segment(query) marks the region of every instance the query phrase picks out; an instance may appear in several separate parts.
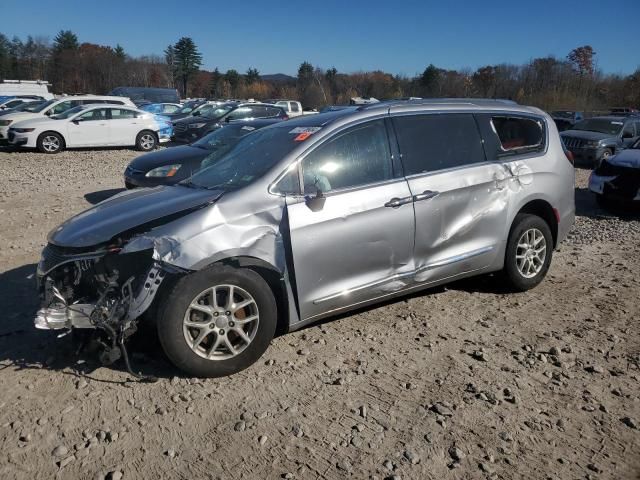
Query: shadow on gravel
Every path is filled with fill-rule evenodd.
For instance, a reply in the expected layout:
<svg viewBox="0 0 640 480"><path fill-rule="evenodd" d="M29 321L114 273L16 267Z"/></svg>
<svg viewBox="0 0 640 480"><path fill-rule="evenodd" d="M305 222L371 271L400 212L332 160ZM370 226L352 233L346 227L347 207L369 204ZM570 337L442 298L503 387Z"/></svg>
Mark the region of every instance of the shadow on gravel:
<svg viewBox="0 0 640 480"><path fill-rule="evenodd" d="M93 192L85 194L84 197L87 202L93 205L95 205L113 196L126 190L127 189L121 188L114 189L110 189Z"/></svg>
<svg viewBox="0 0 640 480"><path fill-rule="evenodd" d="M65 374L111 383L121 383L113 380L103 380L104 374L92 375L95 370L104 366L99 362L97 353L84 345L82 335L67 335L62 338L57 337L65 331L46 331L34 329L33 319L39 307L39 299L36 291L35 276L36 264L28 264L0 273L0 375L5 368L10 370L33 369L67 370ZM159 378L169 378L180 374L164 357L152 325L142 324L139 332L129 341L129 354L134 371L141 371L146 375L153 375ZM125 371L123 362L119 361L105 368L120 371Z"/></svg>

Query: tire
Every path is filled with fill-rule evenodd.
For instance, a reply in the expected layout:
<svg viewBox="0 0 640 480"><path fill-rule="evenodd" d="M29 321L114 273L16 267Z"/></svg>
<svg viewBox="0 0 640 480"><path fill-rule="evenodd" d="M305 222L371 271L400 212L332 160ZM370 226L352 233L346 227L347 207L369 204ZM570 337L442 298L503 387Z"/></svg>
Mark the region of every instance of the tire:
<svg viewBox="0 0 640 480"><path fill-rule="evenodd" d="M275 333L277 322L277 309L274 295L265 280L254 271L223 266L216 266L186 276L179 280L160 306L157 321L158 336L163 349L170 361L179 369L190 375L198 377L219 377L234 374L248 367L258 360L267 349ZM227 316L235 306L229 306L228 298L231 286L234 292L233 304L254 301ZM211 287L215 287L217 303L212 302ZM245 335L244 340L237 332L241 328ZM237 353L233 353L228 347L230 343ZM193 309L194 303L199 308Z"/></svg>
<svg viewBox="0 0 640 480"><path fill-rule="evenodd" d="M125 181L125 185L126 189L130 190L131 189L135 189L136 187L137 186L129 182Z"/></svg>
<svg viewBox="0 0 640 480"><path fill-rule="evenodd" d="M613 151L609 148L605 148L602 153L600 158L595 160L594 163L593 167L594 169L598 167L603 161L608 159L613 155Z"/></svg>
<svg viewBox="0 0 640 480"><path fill-rule="evenodd" d="M63 137L59 134L55 132L43 132L38 138L36 144L38 150L43 153L50 154L54 154L58 153L63 150L65 145Z"/></svg>
<svg viewBox="0 0 640 480"><path fill-rule="evenodd" d="M518 214L515 218L510 231L508 239L503 272L507 283L513 290L522 292L534 288L545 278L551 262L553 249L553 239L549 225L541 217L530 214ZM544 258L539 258L543 255L539 251L542 246L540 238L544 238ZM519 247L519 244L536 245L535 249ZM526 260L528 255L531 260Z"/></svg>
<svg viewBox="0 0 640 480"><path fill-rule="evenodd" d="M136 138L136 149L140 151L149 151L153 150L157 147L158 141L157 137L155 133L149 130L146 130L139 133Z"/></svg>

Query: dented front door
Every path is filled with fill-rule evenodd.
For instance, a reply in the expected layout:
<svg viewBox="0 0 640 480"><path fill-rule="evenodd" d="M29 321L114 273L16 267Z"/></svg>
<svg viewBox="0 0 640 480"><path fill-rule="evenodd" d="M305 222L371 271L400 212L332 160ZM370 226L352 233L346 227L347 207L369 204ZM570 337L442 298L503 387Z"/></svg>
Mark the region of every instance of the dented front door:
<svg viewBox="0 0 640 480"><path fill-rule="evenodd" d="M315 149L301 161L307 199L288 198L288 218L301 318L308 319L320 314L371 299L401 288L405 273L413 271L412 259L414 232L414 220L411 194L406 180L393 171L386 128L382 120L373 120L338 133Z"/></svg>

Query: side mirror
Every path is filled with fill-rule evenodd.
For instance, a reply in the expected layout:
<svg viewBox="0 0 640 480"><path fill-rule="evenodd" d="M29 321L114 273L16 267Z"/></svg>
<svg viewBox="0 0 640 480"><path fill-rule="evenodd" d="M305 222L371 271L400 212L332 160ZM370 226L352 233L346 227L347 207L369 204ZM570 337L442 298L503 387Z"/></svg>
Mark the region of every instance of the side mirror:
<svg viewBox="0 0 640 480"><path fill-rule="evenodd" d="M200 116L200 111L194 111L192 114L192 116Z"/></svg>
<svg viewBox="0 0 640 480"><path fill-rule="evenodd" d="M73 119L72 122L73 123L76 125L79 125L80 121L79 119Z"/></svg>
<svg viewBox="0 0 640 480"><path fill-rule="evenodd" d="M326 198L320 188L316 187L315 195L305 195L305 202L308 207L311 211L316 212L322 210L325 204Z"/></svg>
<svg viewBox="0 0 640 480"><path fill-rule="evenodd" d="M628 139L633 138L633 134L632 133L627 131L622 133L622 137L621 137L624 141L624 139Z"/></svg>
<svg viewBox="0 0 640 480"><path fill-rule="evenodd" d="M46 111L45 114L46 116L50 116L52 115L52 111L50 110Z"/></svg>

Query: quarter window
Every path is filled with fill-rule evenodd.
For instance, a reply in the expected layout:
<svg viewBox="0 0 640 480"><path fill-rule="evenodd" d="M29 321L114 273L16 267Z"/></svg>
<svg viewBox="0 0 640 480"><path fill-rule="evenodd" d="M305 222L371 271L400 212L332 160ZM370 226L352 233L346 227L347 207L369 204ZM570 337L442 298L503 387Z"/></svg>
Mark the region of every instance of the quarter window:
<svg viewBox="0 0 640 480"><path fill-rule="evenodd" d="M351 128L339 134L321 145L304 158L302 163L305 193L327 192L370 184L392 179L393 175L390 157L390 152L386 128L382 120L376 120L371 122Z"/></svg>
<svg viewBox="0 0 640 480"><path fill-rule="evenodd" d="M469 114L424 114L422 115L400 116L393 118L402 158L405 175L411 175L480 163L485 161L481 138L473 116Z"/></svg>

